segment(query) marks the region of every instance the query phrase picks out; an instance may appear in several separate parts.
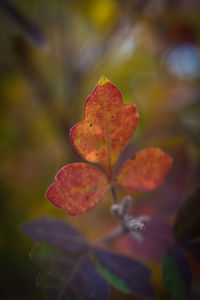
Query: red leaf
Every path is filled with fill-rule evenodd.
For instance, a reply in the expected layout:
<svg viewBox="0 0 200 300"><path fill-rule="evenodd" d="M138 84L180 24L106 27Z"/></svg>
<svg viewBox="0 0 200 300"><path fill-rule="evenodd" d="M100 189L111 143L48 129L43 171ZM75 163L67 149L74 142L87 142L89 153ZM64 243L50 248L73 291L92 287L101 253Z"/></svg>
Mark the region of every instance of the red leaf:
<svg viewBox="0 0 200 300"><path fill-rule="evenodd" d="M111 175L115 164L120 154L133 134L138 122L138 114L135 106L131 103L127 104L123 104L123 100L120 92L117 87L112 84L109 80L104 77L102 77L92 93L87 99L84 106L84 121L79 122L72 128L70 134L72 143L77 152L87 160L102 165L109 175Z"/></svg>
<svg viewBox="0 0 200 300"><path fill-rule="evenodd" d="M155 188L159 186L163 183L164 177L170 168L172 160L165 152L158 148L150 148L136 153L135 157L129 160L124 164L117 177L117 183L122 186L128 188L136 190L150 190Z"/></svg>
<svg viewBox="0 0 200 300"><path fill-rule="evenodd" d="M71 129L70 134L72 143L79 154L89 161L100 164L107 171L108 177L108 182L106 175L94 166L82 163L73 164L66 166L57 173L55 181L49 188L46 194L47 198L57 207L67 208L70 215L77 215L89 210L96 206L100 198L104 196L111 184L113 184L113 173L116 162L119 156L133 134L137 125L139 117L135 106L131 103L127 104L123 104L123 100L119 89L115 86L103 76L99 81L91 95L87 99L84 106L84 120L78 123ZM152 189L160 185L163 181L164 176L171 166L171 158L161 150L156 148L153 148L137 153L135 159L126 162L119 173L116 180L118 184L131 189L143 190Z"/></svg>
<svg viewBox="0 0 200 300"><path fill-rule="evenodd" d="M56 206L60 208L67 208L69 215L74 216L80 214L89 210L96 206L100 198L102 198L106 193L109 187L106 175L94 166L86 163L73 163L75 164L70 164L64 167L59 171L55 177L55 181L48 189L46 193L46 197Z"/></svg>

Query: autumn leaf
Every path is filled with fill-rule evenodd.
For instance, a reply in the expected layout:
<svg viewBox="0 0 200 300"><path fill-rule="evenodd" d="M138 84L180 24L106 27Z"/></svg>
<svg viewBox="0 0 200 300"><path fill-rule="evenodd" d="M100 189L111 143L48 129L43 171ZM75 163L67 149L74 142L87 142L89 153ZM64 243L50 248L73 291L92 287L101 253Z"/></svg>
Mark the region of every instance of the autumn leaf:
<svg viewBox="0 0 200 300"><path fill-rule="evenodd" d="M106 193L109 188L115 182L120 185L127 188L139 190L146 190L155 188L163 183L164 177L171 165L171 158L161 150L157 148L148 149L137 153L134 158L127 160L116 178L114 178L114 171L116 163L122 151L128 143L136 128L139 118L135 107L133 103L123 104L123 100L119 89L103 76L99 81L91 95L87 99L84 106L84 120L78 123L71 129L70 134L72 143L77 152L87 160L100 165L105 169L107 176L95 166L84 163L77 163L68 165L61 169L55 177L55 181L49 188L46 193L46 197L56 206L60 208L66 208L69 214L73 216L84 213L96 206L98 202Z"/></svg>
<svg viewBox="0 0 200 300"><path fill-rule="evenodd" d="M102 77L92 93L87 99L84 106L84 121L79 122L72 128L70 134L72 143L77 152L87 160L91 162L97 163L104 167L104 168L111 177L114 166L120 154L125 147L135 131L139 117L135 107L132 103L124 104L121 94L118 88L112 84L109 80L104 77Z"/></svg>
<svg viewBox="0 0 200 300"><path fill-rule="evenodd" d="M139 190L150 190L155 188L159 186L163 183L164 176L168 171L171 166L172 159L164 152L158 148L149 148L151 149L146 149L137 153L136 153L134 157L125 162L117 177L117 183L120 185L130 189Z"/></svg>
<svg viewBox="0 0 200 300"><path fill-rule="evenodd" d="M73 216L80 214L89 210L96 206L100 198L102 198L106 193L109 187L106 175L94 166L84 163L73 163L75 164L70 164L64 167L59 171L55 177L55 181L48 189L46 193L46 197L56 206L62 208L67 208L69 215Z"/></svg>

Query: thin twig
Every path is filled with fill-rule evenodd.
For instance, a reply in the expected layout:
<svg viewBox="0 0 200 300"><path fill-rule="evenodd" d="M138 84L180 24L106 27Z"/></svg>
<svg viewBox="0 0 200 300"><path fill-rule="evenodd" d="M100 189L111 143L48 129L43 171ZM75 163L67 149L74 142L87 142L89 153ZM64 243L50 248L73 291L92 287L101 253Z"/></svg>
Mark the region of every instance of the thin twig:
<svg viewBox="0 0 200 300"><path fill-rule="evenodd" d="M114 186L113 185L112 191L113 199L114 203L111 208L111 212L113 216L115 216L118 220L120 224L109 232L102 238L95 243L100 244L109 244L113 242L113 241L121 236L126 233L130 233L132 236L135 231L139 234L140 231L144 230L145 226L143 222L148 221L149 217L145 215L140 216L136 218L132 216L127 215L129 208L130 210L132 200L130 196L125 196L120 204L116 204L116 195Z"/></svg>
<svg viewBox="0 0 200 300"><path fill-rule="evenodd" d="M115 228L108 232L108 234L107 234L102 238L97 241L97 243L102 244L108 244L113 243L111 242L123 235L125 232L124 228L121 226L116 226Z"/></svg>
<svg viewBox="0 0 200 300"><path fill-rule="evenodd" d="M118 202L117 197L115 186L114 183L111 188L112 198L113 196L113 202L116 204Z"/></svg>

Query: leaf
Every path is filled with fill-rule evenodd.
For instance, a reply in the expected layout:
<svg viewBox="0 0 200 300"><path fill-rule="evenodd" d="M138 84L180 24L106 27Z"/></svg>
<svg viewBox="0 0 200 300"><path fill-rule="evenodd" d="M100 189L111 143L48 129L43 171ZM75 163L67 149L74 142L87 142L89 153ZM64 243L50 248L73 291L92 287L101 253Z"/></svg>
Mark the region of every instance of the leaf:
<svg viewBox="0 0 200 300"><path fill-rule="evenodd" d="M190 240L195 238L200 237L200 189L198 189L188 197L180 209L176 218L173 232L175 237L180 240Z"/></svg>
<svg viewBox="0 0 200 300"><path fill-rule="evenodd" d="M67 208L69 215L73 216L81 214L95 207L100 199L104 196L110 186L116 182L120 185L133 189L143 190L152 189L162 184L165 175L168 171L171 165L171 158L161 150L157 148L147 149L137 153L135 158L128 160L124 165L118 175L116 180L113 176L116 162L119 156L134 132L138 122L138 114L135 106L131 103L124 105L120 91L106 78L102 77L92 93L87 99L84 106L84 121L79 122L71 129L70 134L72 143L79 154L89 161L100 164L107 172L107 176L94 166L83 163L70 164L61 169L57 174L55 178L55 182L49 187L46 193L46 197L56 206L60 208Z"/></svg>
<svg viewBox="0 0 200 300"><path fill-rule="evenodd" d="M166 218L162 215L157 214L150 216L150 220L146 224L145 230L141 233L136 232L131 235L125 235L116 242L116 246L121 244L133 251L134 255L139 258L151 260L157 262L161 261L169 245L173 243L173 240L171 232L172 230L170 225ZM138 234L140 234L138 240L137 238Z"/></svg>
<svg viewBox="0 0 200 300"><path fill-rule="evenodd" d="M168 289L170 293L171 297L172 300L184 300L189 299L190 289L192 276L191 271L191 269L187 260L183 255L176 245L172 245L168 250L165 256L164 256L162 268L163 270L163 280L165 285Z"/></svg>
<svg viewBox="0 0 200 300"><path fill-rule="evenodd" d="M95 262L97 269L100 273L107 281L108 282L114 287L124 293L131 293L131 291L129 287L128 286L125 281L120 278L119 278L114 274L107 269L101 264L97 261Z"/></svg>
<svg viewBox="0 0 200 300"><path fill-rule="evenodd" d="M181 243L181 247L183 247L183 249L190 253L196 260L200 262L200 241L194 241L196 242L192 242L188 243L188 242Z"/></svg>
<svg viewBox="0 0 200 300"><path fill-rule="evenodd" d="M31 238L38 242L46 242L56 246L58 246L65 250L69 251L78 252L82 251L88 248L88 243L86 239L82 236L80 232L66 222L60 220L44 217L28 223L22 226L21 230Z"/></svg>
<svg viewBox="0 0 200 300"><path fill-rule="evenodd" d="M86 253L79 255L74 255L74 253L70 253L62 249L45 243L41 245L32 252L31 257L32 259L42 270L37 279L37 286L42 289L45 299L50 300L87 300L91 299L100 300L109 298L109 288L107 283L99 273L98 273L90 262Z"/></svg>
<svg viewBox="0 0 200 300"><path fill-rule="evenodd" d="M73 163L75 164L70 164L64 167L59 171L55 177L55 181L48 189L46 193L46 197L56 206L60 208L67 208L69 215L73 216L81 214L91 209L96 206L98 202L106 193L109 187L106 175L97 168L95 166L84 163Z"/></svg>
<svg viewBox="0 0 200 300"><path fill-rule="evenodd" d="M167 173L171 166L172 160L165 152L158 148L150 148L136 153L134 157L125 162L117 177L117 183L122 186L126 188L137 190L150 190L155 188L159 186L163 183L165 174Z"/></svg>
<svg viewBox="0 0 200 300"><path fill-rule="evenodd" d="M87 99L84 106L84 120L76 124L71 130L70 134L72 143L77 152L87 160L101 165L107 171L109 175L112 175L113 169L120 154L127 144L134 132L138 122L139 117L135 107L132 103L124 104L121 94L117 87L112 84L109 80L102 76L91 95Z"/></svg>
<svg viewBox="0 0 200 300"><path fill-rule="evenodd" d="M38 242L44 242L32 251L31 258L43 271L39 276L37 282L38 286L42 289L45 295L45 299L87 299L87 295L94 295L95 299L108 299L108 287L105 283L105 280L113 286L125 293L130 293L143 296L150 298L154 292L150 282L150 271L138 262L127 257L102 250L95 247L91 247L80 233L66 222L48 218L42 218L26 224L22 226L22 231ZM89 254L95 261L95 266L91 265L88 259ZM93 288L99 292L100 296L95 295ZM90 282L91 278L95 281L99 281L99 285L95 282ZM96 268L102 276L102 277L96 273ZM88 285L93 285L90 291Z"/></svg>
<svg viewBox="0 0 200 300"><path fill-rule="evenodd" d="M177 213L178 209L179 209L184 197L185 191L185 185L174 182L175 183L168 183L168 179L160 188L153 191L151 191L150 195L149 193L143 196L141 200L142 203L152 203L154 207L155 207L162 213L166 215L172 214L173 213ZM174 171L174 163L173 165L173 173ZM170 179L171 181L171 177L170 175Z"/></svg>
<svg viewBox="0 0 200 300"><path fill-rule="evenodd" d="M116 254L96 248L93 248L94 256L97 262L97 268L101 274L109 283L118 289L126 293L130 293L130 292L134 295L138 297L150 298L154 297L154 291L153 287L150 282L150 271L144 266L135 260L122 255Z"/></svg>

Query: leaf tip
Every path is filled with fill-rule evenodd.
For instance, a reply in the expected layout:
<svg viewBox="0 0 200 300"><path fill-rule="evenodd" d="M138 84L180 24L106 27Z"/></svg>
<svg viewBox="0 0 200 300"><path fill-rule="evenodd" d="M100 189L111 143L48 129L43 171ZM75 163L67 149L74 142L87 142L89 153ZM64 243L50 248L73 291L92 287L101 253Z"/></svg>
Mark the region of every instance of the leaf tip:
<svg viewBox="0 0 200 300"><path fill-rule="evenodd" d="M110 81L104 76L101 76L101 77L98 82L98 85L103 85L108 82Z"/></svg>

